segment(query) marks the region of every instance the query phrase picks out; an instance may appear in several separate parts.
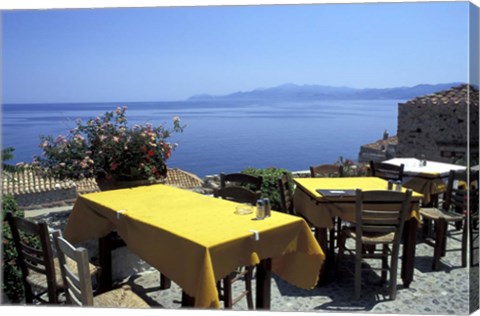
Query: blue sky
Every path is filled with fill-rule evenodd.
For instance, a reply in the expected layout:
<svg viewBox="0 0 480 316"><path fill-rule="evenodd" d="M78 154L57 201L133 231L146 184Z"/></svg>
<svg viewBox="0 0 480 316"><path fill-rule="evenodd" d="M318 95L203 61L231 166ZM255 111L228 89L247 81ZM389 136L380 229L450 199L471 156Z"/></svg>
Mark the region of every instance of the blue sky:
<svg viewBox="0 0 480 316"><path fill-rule="evenodd" d="M196 94L206 93L218 95L287 83L347 86L358 88L381 88L429 83L468 82L468 2L424 3L340 4L155 8L82 9L9 11L2 12L2 75L3 103L94 102L111 102L182 100Z"/></svg>

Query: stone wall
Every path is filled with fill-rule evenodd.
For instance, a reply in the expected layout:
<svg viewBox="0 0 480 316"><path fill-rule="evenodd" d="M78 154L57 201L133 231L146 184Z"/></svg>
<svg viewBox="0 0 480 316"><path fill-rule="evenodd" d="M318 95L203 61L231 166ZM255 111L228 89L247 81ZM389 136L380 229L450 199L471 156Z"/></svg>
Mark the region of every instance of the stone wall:
<svg viewBox="0 0 480 316"><path fill-rule="evenodd" d="M398 142L396 153L396 157L414 157L419 158L423 155L430 160L445 162L454 162L467 152L467 126L469 123L467 119L467 105L463 102L457 103L450 101L451 102L441 104L413 102L401 103L398 106L398 128L397 132ZM478 157L478 131L479 127L478 122L478 106L470 105L470 136L472 144L472 150L476 152L476 157Z"/></svg>

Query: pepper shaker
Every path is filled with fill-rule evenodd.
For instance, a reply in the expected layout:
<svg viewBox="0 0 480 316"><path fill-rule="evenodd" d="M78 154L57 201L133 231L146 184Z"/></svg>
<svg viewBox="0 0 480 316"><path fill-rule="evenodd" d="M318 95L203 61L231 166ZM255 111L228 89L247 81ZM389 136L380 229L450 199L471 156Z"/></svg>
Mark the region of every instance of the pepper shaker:
<svg viewBox="0 0 480 316"><path fill-rule="evenodd" d="M257 199L256 210L256 219L259 220L263 220L265 216L265 210L264 201L260 199L258 201Z"/></svg>
<svg viewBox="0 0 480 316"><path fill-rule="evenodd" d="M271 215L271 204L269 198L265 198L264 201L264 207L265 211L264 216L266 217L270 217Z"/></svg>

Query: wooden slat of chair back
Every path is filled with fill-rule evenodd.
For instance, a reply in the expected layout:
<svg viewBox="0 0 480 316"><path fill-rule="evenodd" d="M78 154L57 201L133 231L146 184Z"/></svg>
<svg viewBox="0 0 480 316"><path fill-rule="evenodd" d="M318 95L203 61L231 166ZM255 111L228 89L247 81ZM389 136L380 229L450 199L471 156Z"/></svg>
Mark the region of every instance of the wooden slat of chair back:
<svg viewBox="0 0 480 316"><path fill-rule="evenodd" d="M322 164L320 165L314 166L310 166L310 173L312 178L319 177L343 177L344 173L343 166L340 166L332 164Z"/></svg>
<svg viewBox="0 0 480 316"><path fill-rule="evenodd" d="M229 186L231 187L226 187L218 189L214 191L214 197L219 197L223 199L230 200L236 202L243 203L247 203L255 205L257 200L261 197L261 191L252 191L246 188L242 187L234 186Z"/></svg>
<svg viewBox="0 0 480 316"><path fill-rule="evenodd" d="M279 190L280 196L280 200L282 209L281 211L288 214L293 214L294 210L293 195L293 191L290 182L290 177L288 173L287 172L283 172L283 173L279 178L277 181L277 185Z"/></svg>
<svg viewBox="0 0 480 316"><path fill-rule="evenodd" d="M48 227L45 222L35 223L26 219L15 216L11 213L7 212L6 218L11 230L18 257L18 263L22 272L22 278L26 291L26 299L27 303L31 303L34 295L32 287L28 282L28 278L32 271L45 275L46 279L46 287L48 295L48 303L53 304L57 303L57 290L55 278L55 272L52 249L50 243ZM40 245L40 249L36 249L25 243L24 240L25 235L31 235L39 241ZM40 299L40 297L35 298Z"/></svg>
<svg viewBox="0 0 480 316"><path fill-rule="evenodd" d="M404 163L399 166L394 165L386 163L370 161L370 170L371 176L378 177L389 180L400 181L404 180L403 179L404 167Z"/></svg>
<svg viewBox="0 0 480 316"><path fill-rule="evenodd" d="M411 193L408 189L406 193L394 191L364 191L357 189L356 192L356 232L359 237L365 233L378 233L401 232L404 222L407 218L410 209Z"/></svg>
<svg viewBox="0 0 480 316"><path fill-rule="evenodd" d="M60 268L66 289L66 297L67 303L79 306L93 306L93 294L91 278L88 262L89 262L87 249L81 247L77 248L74 247L62 237L56 234L55 239L58 252L60 264ZM73 271L67 264L67 257L74 261L77 266L77 271Z"/></svg>
<svg viewBox="0 0 480 316"><path fill-rule="evenodd" d="M447 189L444 200L443 209L448 211L452 211L458 213L462 213L469 207L474 213L478 206L478 178L479 172L477 171L472 172L468 175L466 171L457 171L451 170L448 178ZM470 185L466 184L470 181Z"/></svg>
<svg viewBox="0 0 480 316"><path fill-rule="evenodd" d="M240 173L233 173L227 174L221 173L220 176L221 188L229 186L246 186L250 187L254 191L261 190L262 183L264 178L260 176L256 176Z"/></svg>

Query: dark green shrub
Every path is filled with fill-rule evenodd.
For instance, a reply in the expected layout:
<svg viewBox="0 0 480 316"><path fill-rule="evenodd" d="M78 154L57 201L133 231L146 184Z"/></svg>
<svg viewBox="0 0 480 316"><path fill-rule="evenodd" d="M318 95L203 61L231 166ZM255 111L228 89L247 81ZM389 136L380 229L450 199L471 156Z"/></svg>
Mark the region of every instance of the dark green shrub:
<svg viewBox="0 0 480 316"><path fill-rule="evenodd" d="M257 176L262 176L263 178L262 188L261 189L263 198L269 198L271 203L272 210L281 210L280 192L279 192L277 184L279 177L282 176L283 172L288 172L291 178L291 174L287 169L277 168L272 167L270 168L258 169L250 167L242 171L242 173Z"/></svg>
<svg viewBox="0 0 480 316"><path fill-rule="evenodd" d="M11 302L20 302L24 295L24 290L21 278L21 272L16 263L17 254L15 248L11 231L6 220L6 213L11 212L14 216L24 217L23 211L20 210L16 201L13 196L5 195L2 198L2 238L3 254L1 263L3 274L2 287L2 291Z"/></svg>

